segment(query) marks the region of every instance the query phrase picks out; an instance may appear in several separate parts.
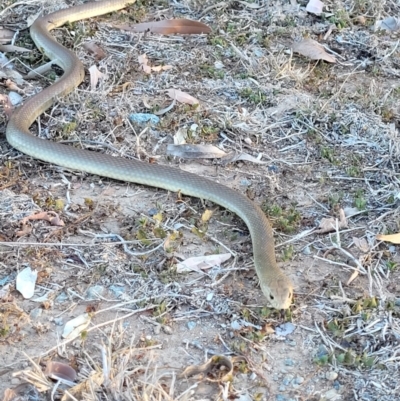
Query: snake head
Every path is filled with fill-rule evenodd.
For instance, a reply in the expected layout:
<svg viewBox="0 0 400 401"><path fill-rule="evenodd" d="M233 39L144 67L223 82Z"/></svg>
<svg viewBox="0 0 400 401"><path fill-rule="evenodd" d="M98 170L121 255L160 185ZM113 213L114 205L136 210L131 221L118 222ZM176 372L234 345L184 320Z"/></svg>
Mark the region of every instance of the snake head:
<svg viewBox="0 0 400 401"><path fill-rule="evenodd" d="M272 306L274 308L279 310L282 309L288 309L292 302L293 296L293 284L285 275L280 275L271 280L268 280L268 283L261 283L261 288L263 293Z"/></svg>

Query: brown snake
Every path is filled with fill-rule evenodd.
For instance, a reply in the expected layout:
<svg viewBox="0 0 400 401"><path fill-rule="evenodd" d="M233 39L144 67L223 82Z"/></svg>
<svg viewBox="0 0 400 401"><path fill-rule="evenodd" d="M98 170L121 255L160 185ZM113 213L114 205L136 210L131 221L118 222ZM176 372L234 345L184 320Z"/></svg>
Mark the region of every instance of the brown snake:
<svg viewBox="0 0 400 401"><path fill-rule="evenodd" d="M80 149L41 139L31 134L29 129L35 119L52 105L56 99L73 91L84 79L84 67L76 55L55 41L48 31L67 23L96 16L122 9L136 0L106 0L108 1L92 2L55 12L37 19L30 28L30 34L37 47L64 70L64 75L52 85L30 98L11 115L6 131L6 137L11 146L34 158L68 168L80 170L101 176L161 188L195 197L209 200L230 210L242 218L248 227L252 238L255 267L259 278L262 291L274 308L285 309L290 306L293 294L293 287L291 281L278 267L276 262L272 229L268 220L261 209L245 196L229 188L199 176L170 167L116 157Z"/></svg>

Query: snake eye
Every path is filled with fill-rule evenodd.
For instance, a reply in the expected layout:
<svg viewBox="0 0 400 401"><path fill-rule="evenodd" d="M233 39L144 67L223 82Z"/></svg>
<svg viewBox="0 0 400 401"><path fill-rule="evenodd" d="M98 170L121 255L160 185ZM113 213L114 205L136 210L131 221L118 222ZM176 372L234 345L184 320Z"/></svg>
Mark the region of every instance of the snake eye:
<svg viewBox="0 0 400 401"><path fill-rule="evenodd" d="M274 297L271 293L270 295L270 299L273 300L274 300Z"/></svg>

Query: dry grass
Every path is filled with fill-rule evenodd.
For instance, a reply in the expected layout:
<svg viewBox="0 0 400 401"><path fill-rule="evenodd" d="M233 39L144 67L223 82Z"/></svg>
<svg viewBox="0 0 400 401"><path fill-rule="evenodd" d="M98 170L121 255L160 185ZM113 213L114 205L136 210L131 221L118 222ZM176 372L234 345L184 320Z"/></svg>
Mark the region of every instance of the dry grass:
<svg viewBox="0 0 400 401"><path fill-rule="evenodd" d="M203 239L191 231L201 223L202 203L185 198L176 203L176 196L51 167L19 154L0 141L2 166L0 178L0 278L14 284L16 271L28 265L40 271L39 292L49 298L39 306L49 315L30 326L24 314L38 306L11 293L7 302L13 302L25 319L13 320L14 330L5 331L0 346L14 346L20 340L25 353L40 365L28 365L40 377L42 364L48 358L61 357L80 371L78 399L177 400L209 398L220 399L247 394L255 399L273 399L279 393L290 399L392 400L399 391L399 281L397 247L376 242L375 234L399 232L399 137L398 130L400 86L399 35L372 31L376 20L399 15L399 4L390 1L354 0L326 3L331 16L316 18L290 2L206 2L140 2L128 12L113 16L113 22L178 17L200 19L214 28L208 37L160 37L156 35L128 35L111 28L109 16L59 29L54 35L66 46L75 50L87 68L95 63L107 77L96 91L90 91L88 81L41 116L41 137L109 154L178 165L178 161L165 158L165 149L178 129L187 129L191 143L214 143L227 150L262 155L268 166L237 163L223 167L206 161L199 165L181 161L181 167L210 177L246 193L264 206L276 230L278 259L296 282L296 304L284 319L263 307L249 259L249 244L245 226L228 212L216 211ZM195 381L178 382L175 375L189 363L202 361L210 349L222 353L245 353L253 363L252 371L236 372L233 384L213 387L210 395L202 396ZM98 311L100 302L103 308L118 304L118 319L140 308L153 307L146 320L126 320L129 329L109 315L99 313L88 338L61 347L48 323L56 316L69 317L92 307ZM145 129L127 121L131 112L149 112L144 103L157 110L170 104L164 91L174 86L202 100L200 110L179 104L163 117L159 126ZM177 275L174 266L180 257L223 251L227 248L236 254L235 264L200 275ZM16 29L25 28L27 15L56 9L65 2L37 1L17 3L7 0L0 7L0 25ZM337 53L339 64L316 63L290 53L290 42L311 36ZM67 226L61 229L36 221L27 237L16 237L21 219L38 210L54 210L62 214ZM341 207L348 213L348 227L336 233L316 235L312 231L323 217L336 216ZM291 372L306 378L301 385L282 388L283 370L277 361L289 357L300 362ZM273 334L267 335L266 326L274 328L286 319L295 322L294 347ZM139 69L137 57L145 52L152 63L173 65L173 70L147 76ZM42 63L42 56L37 52L13 55L12 61L19 70ZM82 48L82 43L94 39L108 55L98 63ZM26 97L52 82L55 71L47 78L22 84ZM197 320L209 328L191 339L185 323ZM11 372L24 368L25 357L18 357L18 366L5 353L3 364ZM97 285L108 290L92 301L86 291ZM16 45L33 47L26 31L20 31ZM325 382L323 376L328 369L339 373L337 383ZM242 318L250 325L237 331L229 329L232 322ZM62 389L43 379L56 399ZM0 310L2 329L9 324L5 307ZM122 287L122 300L108 289ZM147 335L154 326L164 334ZM322 38L333 24L335 28L324 42ZM161 221L155 219L151 209L162 213ZM5 129L5 117L0 115L0 130ZM166 249L160 229L170 240ZM358 275L347 287L346 282L357 271ZM209 332L206 345L198 341ZM151 351L162 344L166 349Z"/></svg>

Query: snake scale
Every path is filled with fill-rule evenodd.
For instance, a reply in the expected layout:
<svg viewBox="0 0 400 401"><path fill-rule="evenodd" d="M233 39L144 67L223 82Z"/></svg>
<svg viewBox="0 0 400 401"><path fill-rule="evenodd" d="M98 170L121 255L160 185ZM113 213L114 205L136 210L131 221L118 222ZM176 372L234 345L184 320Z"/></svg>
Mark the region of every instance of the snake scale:
<svg viewBox="0 0 400 401"><path fill-rule="evenodd" d="M23 105L15 110L9 120L6 130L6 136L9 144L18 150L37 159L64 167L123 181L161 188L170 191L178 192L195 197L209 200L230 210L244 220L251 234L255 266L263 293L275 309L285 309L290 306L293 294L293 287L291 281L276 264L273 235L270 223L261 209L245 196L227 187L202 177L169 166L152 164L140 161L126 159L80 149L38 138L30 133L29 129L33 122L59 98L73 91L84 80L84 67L75 54L58 43L49 32L53 29L68 23L97 16L122 9L136 0L106 0L108 1L91 2L58 11L36 19L30 29L31 36L37 47L65 71L63 76L44 90L25 101Z"/></svg>

